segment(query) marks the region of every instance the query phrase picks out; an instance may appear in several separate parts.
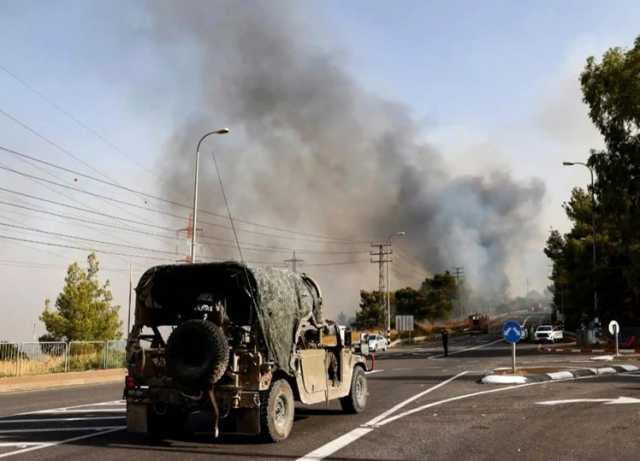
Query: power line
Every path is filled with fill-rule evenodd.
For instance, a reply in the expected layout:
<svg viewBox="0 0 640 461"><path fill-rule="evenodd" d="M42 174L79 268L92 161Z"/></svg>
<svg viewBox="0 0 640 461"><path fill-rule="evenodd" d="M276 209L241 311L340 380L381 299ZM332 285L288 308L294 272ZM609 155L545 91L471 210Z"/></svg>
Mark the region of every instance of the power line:
<svg viewBox="0 0 640 461"><path fill-rule="evenodd" d="M92 166L70 151L66 149L40 133L34 129L11 114L0 108L0 113L31 133L70 157L74 160L84 165L89 169L94 172L110 180L112 180L109 176L101 172Z"/></svg>
<svg viewBox="0 0 640 461"><path fill-rule="evenodd" d="M76 246L72 245L28 239L4 235L0 235L0 239L36 244L53 247L79 250L88 252L92 252L132 258L138 258L163 261L174 261L167 258L162 258L144 255L139 255L119 252L115 252L110 250L98 250L94 248Z"/></svg>
<svg viewBox="0 0 640 461"><path fill-rule="evenodd" d="M40 209L4 201L0 200L0 204L12 207L26 210L93 225L108 227L117 230L121 230L156 237L168 239L175 241L176 237L173 235L162 234L96 221ZM79 211L96 214L100 216L164 230L169 232L173 232L172 228L150 224L141 221L131 220L117 216L91 210L62 203L23 193L0 187L0 191L8 192L36 200L41 200L58 206L67 207ZM290 252L291 248L265 246L257 244L240 242L249 251L278 252ZM302 249L302 253L325 255L361 254L365 252L351 251L329 251L306 249ZM233 240L207 236L202 236L200 239L219 242L235 243ZM219 244L202 244L206 246L214 245L219 247L236 248L231 245L224 245Z"/></svg>
<svg viewBox="0 0 640 461"><path fill-rule="evenodd" d="M64 184L34 175L12 168L0 165L0 169L10 172L17 175L39 181L59 187L82 193L88 195L146 211L152 212L179 220L183 220L187 217L165 211L140 205L123 200L97 193L88 191L84 189ZM275 234L271 234L247 229L240 229L243 232L274 238L281 239L289 239L290 237ZM231 226L205 221L199 221L203 224L228 230L232 230ZM300 237L296 239L326 244L330 242Z"/></svg>
<svg viewBox="0 0 640 461"><path fill-rule="evenodd" d="M155 253L167 254L173 256L181 254L176 252L151 248L141 247L99 240L91 239L70 234L53 232L26 226L0 222L0 226L33 232L69 239L74 239L97 244L145 251ZM77 247L69 245L50 242L46 242L0 235L0 238L24 242L40 244L56 247L78 249L88 251L93 251L122 256L141 257L148 259L159 259L164 261L168 258L158 258L150 256L134 255L117 252ZM337 262L314 263L308 266L332 266L363 263L368 261L339 261ZM248 261L249 263L254 264L274 265L279 263L270 261L266 262Z"/></svg>
<svg viewBox="0 0 640 461"><path fill-rule="evenodd" d="M4 66L0 64L0 70L1 70L42 99L59 112L63 114L80 126L91 133L112 149L128 160L133 163L153 177L163 182L163 179L155 175L151 170L130 157L124 152L120 148L99 132L80 120L68 111L55 102L46 97L43 93L35 88L24 80L19 77Z"/></svg>
<svg viewBox="0 0 640 461"><path fill-rule="evenodd" d="M0 150L13 155L43 164L50 167L109 186L161 202L189 210L191 210L192 206L142 191L120 185L114 182L108 181L50 162L35 157L4 146L0 146ZM317 239L322 239L320 243L330 243L334 242L348 244L368 244L368 241L360 241L335 237L314 233L295 231L280 227L263 224L241 219L233 218L237 222L257 227L298 235L313 237ZM198 212L220 218L227 219L227 216L204 209L199 209ZM162 212L138 205L133 205L129 202L124 203L136 207L151 211ZM74 188L74 190L83 192L83 190ZM244 229L242 230L246 232L251 232Z"/></svg>
<svg viewBox="0 0 640 461"><path fill-rule="evenodd" d="M64 238L85 241L91 243L95 243L103 245L113 246L131 249L136 249L156 253L172 255L180 255L179 252L156 249L142 247L114 242L91 239L70 234L47 231L41 229L13 224L0 222L0 226L40 233Z"/></svg>

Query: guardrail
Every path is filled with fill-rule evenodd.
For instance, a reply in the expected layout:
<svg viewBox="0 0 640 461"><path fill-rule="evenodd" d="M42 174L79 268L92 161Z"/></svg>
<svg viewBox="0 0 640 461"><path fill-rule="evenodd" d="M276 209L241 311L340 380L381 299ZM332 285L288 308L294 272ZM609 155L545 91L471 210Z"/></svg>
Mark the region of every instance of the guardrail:
<svg viewBox="0 0 640 461"><path fill-rule="evenodd" d="M82 341L60 342L0 342L0 377L13 377L17 376L75 371L82 371L96 369L121 368L126 366L125 356L126 340L112 340L108 341Z"/></svg>

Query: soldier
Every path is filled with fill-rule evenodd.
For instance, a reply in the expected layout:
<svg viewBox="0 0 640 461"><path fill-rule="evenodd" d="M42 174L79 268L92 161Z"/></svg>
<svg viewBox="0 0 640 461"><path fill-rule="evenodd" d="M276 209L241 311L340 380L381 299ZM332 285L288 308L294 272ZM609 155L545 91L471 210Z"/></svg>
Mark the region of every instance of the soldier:
<svg viewBox="0 0 640 461"><path fill-rule="evenodd" d="M446 328L442 328L441 331L441 335L442 343L444 351L444 356L447 357L448 355L448 332Z"/></svg>

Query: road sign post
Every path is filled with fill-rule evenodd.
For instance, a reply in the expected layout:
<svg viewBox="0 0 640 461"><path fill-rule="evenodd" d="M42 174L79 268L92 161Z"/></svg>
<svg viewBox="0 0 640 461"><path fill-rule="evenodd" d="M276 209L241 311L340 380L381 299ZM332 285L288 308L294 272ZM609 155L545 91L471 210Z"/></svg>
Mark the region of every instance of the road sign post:
<svg viewBox="0 0 640 461"><path fill-rule="evenodd" d="M617 321L613 320L609 323L608 328L609 332L614 336L615 340L615 355L619 357L619 335L620 327Z"/></svg>
<svg viewBox="0 0 640 461"><path fill-rule="evenodd" d="M522 326L519 321L513 320L508 320L503 324L502 331L504 340L512 344L512 370L514 375L516 372L516 343L520 341L523 335L523 331Z"/></svg>
<svg viewBox="0 0 640 461"><path fill-rule="evenodd" d="M406 331L410 332L409 333L410 339L410 343L412 343L412 334L414 327L414 319L413 315L396 315L395 322L396 331L399 333Z"/></svg>

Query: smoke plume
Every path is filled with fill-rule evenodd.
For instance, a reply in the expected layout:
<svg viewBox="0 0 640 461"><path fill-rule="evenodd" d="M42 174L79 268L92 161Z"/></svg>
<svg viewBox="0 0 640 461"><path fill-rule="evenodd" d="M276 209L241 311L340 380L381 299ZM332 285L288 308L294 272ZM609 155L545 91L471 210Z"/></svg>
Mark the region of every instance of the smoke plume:
<svg viewBox="0 0 640 461"><path fill-rule="evenodd" d="M344 54L326 45L302 3L255 1L192 2L154 1L147 4L152 18L153 39L164 52L168 68L175 68L176 82L189 100L198 101L198 111L184 115L167 145L166 161L171 165L173 194L190 198L194 143L205 130L229 125L233 132L219 156L234 213L246 219L309 232L367 240L405 230L404 247L431 273L464 265L468 283L478 292L492 296L504 294L510 285L506 267L538 232L536 221L545 191L541 180L518 182L503 171L483 176L457 176L434 149L423 141L424 134L406 106L365 90L347 70ZM359 287L374 287L377 281L369 264L306 268L322 282L331 315L356 305ZM333 243L323 244L293 237L287 242L241 232L240 240L330 251L353 248ZM202 207L224 212L217 184L212 176L202 183ZM363 254L325 255L298 253L305 261L368 260L368 245L360 244ZM246 254L247 259L283 260L287 255ZM220 140L210 140L209 149L220 146ZM396 258L398 270L403 271L403 260Z"/></svg>

